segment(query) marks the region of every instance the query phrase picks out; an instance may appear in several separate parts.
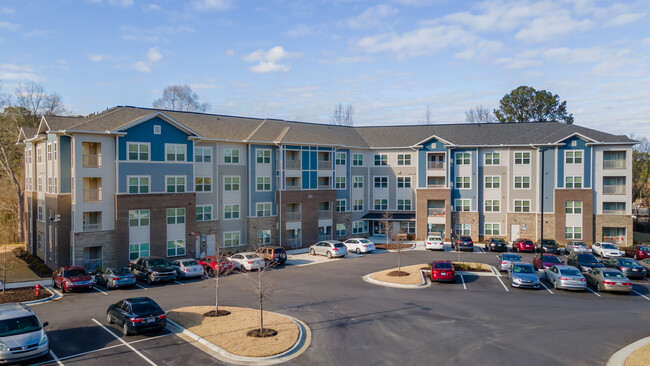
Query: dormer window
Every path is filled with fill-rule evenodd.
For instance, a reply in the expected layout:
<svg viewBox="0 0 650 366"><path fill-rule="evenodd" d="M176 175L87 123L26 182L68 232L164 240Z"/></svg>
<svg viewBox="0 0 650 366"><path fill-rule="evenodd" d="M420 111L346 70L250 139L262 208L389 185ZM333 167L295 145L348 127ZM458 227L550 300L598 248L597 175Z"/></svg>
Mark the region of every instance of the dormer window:
<svg viewBox="0 0 650 366"><path fill-rule="evenodd" d="M154 129L153 133L157 135L160 135L161 133L161 125L153 125Z"/></svg>

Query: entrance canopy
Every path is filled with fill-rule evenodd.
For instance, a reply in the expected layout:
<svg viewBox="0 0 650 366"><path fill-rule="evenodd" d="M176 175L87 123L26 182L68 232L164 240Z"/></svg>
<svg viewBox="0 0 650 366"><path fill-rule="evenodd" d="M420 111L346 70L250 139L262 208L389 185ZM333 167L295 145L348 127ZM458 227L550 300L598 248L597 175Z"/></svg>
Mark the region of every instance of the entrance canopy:
<svg viewBox="0 0 650 366"><path fill-rule="evenodd" d="M388 221L416 221L415 213L391 212L392 217L388 218ZM384 214L383 212L374 212L368 213L362 217L362 220L385 221Z"/></svg>

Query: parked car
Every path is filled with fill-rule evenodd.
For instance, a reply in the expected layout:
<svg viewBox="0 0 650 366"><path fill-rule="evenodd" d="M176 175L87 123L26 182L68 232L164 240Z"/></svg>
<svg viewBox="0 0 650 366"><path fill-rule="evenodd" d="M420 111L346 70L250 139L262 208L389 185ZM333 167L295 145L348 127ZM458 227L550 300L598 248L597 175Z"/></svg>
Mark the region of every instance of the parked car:
<svg viewBox="0 0 650 366"><path fill-rule="evenodd" d="M635 260L630 258L605 258L601 261L606 267L610 268L614 268L620 270L623 274L629 278L638 278L642 279L646 277L647 271L641 264Z"/></svg>
<svg viewBox="0 0 650 366"><path fill-rule="evenodd" d="M312 255L324 255L328 258L337 257L343 257L347 254L347 250L346 246L342 242L335 240L325 240L312 245L310 247L309 253Z"/></svg>
<svg viewBox="0 0 650 366"><path fill-rule="evenodd" d="M237 253L229 257L228 260L233 263L234 268L247 271L256 270L260 270L264 268L266 264L264 259L255 253L253 252L240 252L242 253Z"/></svg>
<svg viewBox="0 0 650 366"><path fill-rule="evenodd" d="M592 245L592 250L595 255L600 256L604 258L609 257L609 258L614 257L620 257L624 255L614 244L605 242L597 242Z"/></svg>
<svg viewBox="0 0 650 366"><path fill-rule="evenodd" d="M576 267L565 265L554 265L545 269L546 277L549 282L557 289L574 290L580 290L585 291L587 286L586 280L582 273Z"/></svg>
<svg viewBox="0 0 650 366"><path fill-rule="evenodd" d="M158 304L153 300L147 297L139 297L135 298L127 298L109 306L106 313L106 319L109 324L116 323L122 327L122 333L126 336L151 331L159 331L165 328L166 324L166 314Z"/></svg>
<svg viewBox="0 0 650 366"><path fill-rule="evenodd" d="M61 267L53 273L53 287L59 287L63 293L75 290L81 290L83 289L88 290L93 288L94 282L92 278L87 272L85 268L81 266L64 266L66 267Z"/></svg>
<svg viewBox="0 0 650 366"><path fill-rule="evenodd" d="M123 267L119 268L107 268L102 272L95 275L95 283L103 286L107 289L114 289L120 287L133 287L136 283L136 276L131 273L127 267Z"/></svg>
<svg viewBox="0 0 650 366"><path fill-rule="evenodd" d="M454 247L456 251L473 251L474 245L473 241L470 236L460 236L455 242Z"/></svg>
<svg viewBox="0 0 650 366"><path fill-rule="evenodd" d="M506 271L511 268L512 263L517 262L521 262L522 258L517 254L507 253L503 253L498 256L499 262L499 270L502 271Z"/></svg>
<svg viewBox="0 0 650 366"><path fill-rule="evenodd" d="M534 244L531 240L523 238L520 238L513 241L512 246L512 250L516 252L518 251L521 252L531 252L531 253L535 252L535 248Z"/></svg>
<svg viewBox="0 0 650 366"><path fill-rule="evenodd" d="M567 264L575 267L582 271L583 273L587 272L593 268L602 268L606 267L592 254L582 253L571 253L567 260Z"/></svg>
<svg viewBox="0 0 650 366"><path fill-rule="evenodd" d="M431 268L431 281L442 281L455 282L455 271L453 268L451 261L433 261Z"/></svg>
<svg viewBox="0 0 650 366"><path fill-rule="evenodd" d="M145 281L149 284L176 280L177 274L174 268L170 266L166 259L153 256L147 256L145 257L140 257L134 261L130 262L130 270L136 277L138 279Z"/></svg>
<svg viewBox="0 0 650 366"><path fill-rule="evenodd" d="M194 259L186 258L173 260L170 265L175 269L178 278L193 278L202 276L204 274L204 270L202 266Z"/></svg>
<svg viewBox="0 0 650 366"><path fill-rule="evenodd" d="M555 240L551 239L540 239L537 243L537 252L543 253L556 254L560 254L561 250L558 244Z"/></svg>
<svg viewBox="0 0 650 366"><path fill-rule="evenodd" d="M566 252L570 254L571 253L591 253L591 249L589 248L587 244L581 241L571 241L566 244L565 247Z"/></svg>
<svg viewBox="0 0 650 366"><path fill-rule="evenodd" d="M488 239L486 243L485 248L487 251L496 251L503 252L507 251L507 245L506 241L502 238L493 237L493 238Z"/></svg>
<svg viewBox="0 0 650 366"><path fill-rule="evenodd" d="M429 250L444 250L444 243L441 237L439 236L428 236L425 242L425 248Z"/></svg>
<svg viewBox="0 0 650 366"><path fill-rule="evenodd" d="M231 273L234 269L233 263L228 260L225 256L208 256L201 258L197 261L203 268L205 274L211 277L218 273L221 275L227 275Z"/></svg>
<svg viewBox="0 0 650 366"><path fill-rule="evenodd" d="M510 281L510 287L517 287L540 288L540 282L539 277L536 272L532 264L528 263L520 262L516 262L511 265L507 272L507 277Z"/></svg>
<svg viewBox="0 0 650 366"><path fill-rule="evenodd" d="M550 254L541 254L541 253L533 258L533 264L536 270L544 270L552 266L557 265L561 265L565 263L556 255Z"/></svg>
<svg viewBox="0 0 650 366"><path fill-rule="evenodd" d="M261 247L256 250L257 254L268 262L274 265L282 265L286 262L287 258L287 254L284 248L277 246L264 246L266 247Z"/></svg>
<svg viewBox="0 0 650 366"><path fill-rule="evenodd" d="M358 254L363 253L367 253L371 252L375 250L375 244L369 240L364 238L351 238L343 242L348 252L355 252Z"/></svg>
<svg viewBox="0 0 650 366"><path fill-rule="evenodd" d="M6 303L0 305L0 363L13 363L43 356L48 354L50 350L49 340L44 328L48 326L48 321L42 324L34 312L27 306L21 303Z"/></svg>
<svg viewBox="0 0 650 366"><path fill-rule="evenodd" d="M646 245L640 244L633 244L632 246L628 247L625 248L625 255L629 257L633 257L633 258L638 260L643 259L650 258L650 245L644 244Z"/></svg>
<svg viewBox="0 0 650 366"><path fill-rule="evenodd" d="M605 291L618 292L624 292L631 293L633 286L632 282L620 271L616 269L606 268L592 268L589 272L585 273L585 277L588 283L597 288L599 292Z"/></svg>

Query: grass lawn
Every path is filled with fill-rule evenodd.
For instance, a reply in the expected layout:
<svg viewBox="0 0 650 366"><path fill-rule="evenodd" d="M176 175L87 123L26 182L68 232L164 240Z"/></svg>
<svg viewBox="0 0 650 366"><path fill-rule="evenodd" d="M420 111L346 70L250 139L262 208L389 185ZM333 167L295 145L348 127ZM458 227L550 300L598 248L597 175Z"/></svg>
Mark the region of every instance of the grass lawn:
<svg viewBox="0 0 650 366"><path fill-rule="evenodd" d="M6 273L7 283L29 281L41 280L42 278L35 274L24 261L14 255L11 250L19 246L24 247L24 244L7 244L6 247L7 252L5 254L5 245L0 245L0 282L2 279L2 272L4 268L5 259L4 257L6 254L7 274Z"/></svg>
<svg viewBox="0 0 650 366"><path fill-rule="evenodd" d="M640 348L631 354L626 360L624 366L650 366L650 344L646 344L646 345Z"/></svg>

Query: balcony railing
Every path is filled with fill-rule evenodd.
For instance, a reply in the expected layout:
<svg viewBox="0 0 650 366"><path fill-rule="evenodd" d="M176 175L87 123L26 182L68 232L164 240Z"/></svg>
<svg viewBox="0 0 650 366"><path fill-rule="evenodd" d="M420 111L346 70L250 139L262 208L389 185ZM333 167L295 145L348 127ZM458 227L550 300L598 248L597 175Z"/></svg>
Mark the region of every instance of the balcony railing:
<svg viewBox="0 0 650 366"><path fill-rule="evenodd" d="M442 184L429 184L428 183L427 188L434 188L436 189L445 188L444 183Z"/></svg>
<svg viewBox="0 0 650 366"><path fill-rule="evenodd" d="M301 187L299 182L297 183L292 183L288 181L287 180L286 186L286 190L300 190Z"/></svg>
<svg viewBox="0 0 650 366"><path fill-rule="evenodd" d="M427 168L430 169L444 169L444 162L440 162L428 161Z"/></svg>
<svg viewBox="0 0 650 366"><path fill-rule="evenodd" d="M606 169L624 169L626 164L625 160L604 160L603 163L603 168Z"/></svg>
<svg viewBox="0 0 650 366"><path fill-rule="evenodd" d="M102 199L102 193L101 189L88 189L83 191L83 201L89 202L96 201L101 201Z"/></svg>
<svg viewBox="0 0 650 366"><path fill-rule="evenodd" d="M320 183L319 181L318 188L321 189L330 189L332 188L332 184L330 183Z"/></svg>
<svg viewBox="0 0 650 366"><path fill-rule="evenodd" d="M318 237L318 241L330 240L332 239L332 235L330 234L319 234Z"/></svg>
<svg viewBox="0 0 650 366"><path fill-rule="evenodd" d="M292 170L296 170L300 169L301 165L301 160L297 159L288 159L285 161L286 165L286 169Z"/></svg>
<svg viewBox="0 0 650 366"><path fill-rule="evenodd" d="M83 224L83 231L98 231L102 229L102 224L100 223L94 223L92 224Z"/></svg>
<svg viewBox="0 0 650 366"><path fill-rule="evenodd" d="M445 209L443 208L428 208L427 211L428 216L445 216Z"/></svg>
<svg viewBox="0 0 650 366"><path fill-rule="evenodd" d="M285 240L284 246L290 248L298 248L301 246L302 242L302 240L300 236L297 237L287 238Z"/></svg>
<svg viewBox="0 0 650 366"><path fill-rule="evenodd" d="M321 219L331 218L332 216L332 210L318 210L318 218Z"/></svg>
<svg viewBox="0 0 650 366"><path fill-rule="evenodd" d="M624 194L626 193L625 186L623 185L606 185L604 186L603 187L603 194Z"/></svg>
<svg viewBox="0 0 650 366"><path fill-rule="evenodd" d="M318 161L318 169L332 169L332 161L330 160L326 160L328 161L320 160L322 161Z"/></svg>
<svg viewBox="0 0 650 366"><path fill-rule="evenodd" d="M101 155L97 154L84 154L82 157L83 163L83 167L86 168L96 168L101 166Z"/></svg>
<svg viewBox="0 0 650 366"><path fill-rule="evenodd" d="M291 222L297 221L301 221L301 212L299 211L294 211L290 212L286 212L285 218L286 216L286 221Z"/></svg>
<svg viewBox="0 0 650 366"><path fill-rule="evenodd" d="M625 214L625 210L603 210L603 214L608 215L623 215Z"/></svg>

